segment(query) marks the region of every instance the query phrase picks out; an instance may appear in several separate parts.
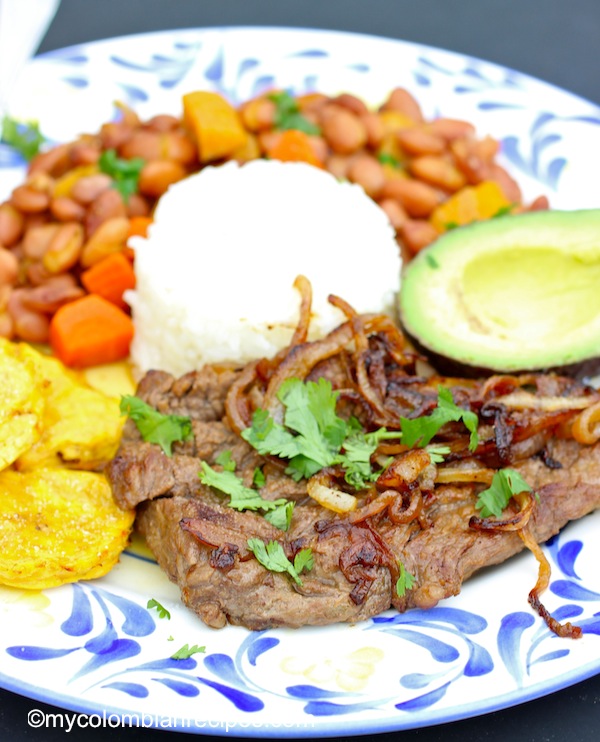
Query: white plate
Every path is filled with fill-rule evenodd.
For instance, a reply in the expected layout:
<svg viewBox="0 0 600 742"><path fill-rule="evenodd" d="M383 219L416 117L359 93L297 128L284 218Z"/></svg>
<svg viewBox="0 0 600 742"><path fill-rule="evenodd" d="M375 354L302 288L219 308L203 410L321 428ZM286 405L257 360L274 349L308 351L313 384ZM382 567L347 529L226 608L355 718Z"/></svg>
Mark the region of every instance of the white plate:
<svg viewBox="0 0 600 742"><path fill-rule="evenodd" d="M176 728L182 731L256 737L347 735L407 729L459 719L503 708L552 692L600 672L600 542L597 537L600 512L571 525L545 547L553 568L552 584L543 600L559 619L571 619L585 629L581 641L558 639L529 608L526 598L538 572L534 558L526 553L467 582L461 595L428 612L388 613L360 624L253 633L238 627L210 631L179 602L178 592L139 545L130 548L107 578L37 593L1 588L0 686L69 709L112 718L115 726L124 714L139 725ZM591 188L600 169L600 109L582 99L514 71L439 49L367 36L308 30L230 28L174 31L114 39L53 52L36 59L25 72L11 112L16 116L39 119L46 135L58 141L98 129L101 122L115 117L114 100L125 100L144 117L159 112L179 112L181 94L192 89L216 89L239 102L271 86L328 92L350 91L376 104L397 84L412 89L428 117L438 114L472 120L482 135L488 133L502 140L504 161L523 185L526 199L546 192L554 208L599 207L597 192ZM23 177L23 164L8 148L0 146L0 197ZM182 661L168 659L184 643L204 645L207 651ZM170 610L170 621L145 608L153 597Z"/></svg>

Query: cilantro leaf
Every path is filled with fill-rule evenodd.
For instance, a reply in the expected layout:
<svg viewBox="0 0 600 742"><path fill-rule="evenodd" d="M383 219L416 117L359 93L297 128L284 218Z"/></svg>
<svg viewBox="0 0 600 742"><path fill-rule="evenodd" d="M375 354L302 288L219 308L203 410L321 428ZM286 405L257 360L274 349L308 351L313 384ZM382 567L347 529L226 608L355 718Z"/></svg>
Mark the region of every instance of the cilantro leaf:
<svg viewBox="0 0 600 742"><path fill-rule="evenodd" d="M313 567L312 554L311 549L303 549L297 554L293 565L288 559L281 544L276 541L270 541L267 543L258 538L250 538L247 542L248 547L260 564L270 571L277 572L287 572L299 586L303 584L299 574L303 569L308 570Z"/></svg>
<svg viewBox="0 0 600 742"><path fill-rule="evenodd" d="M298 574L302 573L304 571L311 571L314 565L314 556L310 548L303 548L295 555L293 564L294 568Z"/></svg>
<svg viewBox="0 0 600 742"><path fill-rule="evenodd" d="M98 161L100 171L110 176L113 181L113 186L121 195L126 204L131 196L138 191L138 186L140 173L145 164L145 160L139 157L128 160L119 158L115 149L104 150Z"/></svg>
<svg viewBox="0 0 600 742"><path fill-rule="evenodd" d="M378 161L383 165L389 165L395 168L400 168L400 163L399 159L390 153L384 152L380 152L377 156Z"/></svg>
<svg viewBox="0 0 600 742"><path fill-rule="evenodd" d="M448 454L451 450L449 446L441 445L432 445L427 447L427 451L429 454L431 463L440 463L444 461L444 456Z"/></svg>
<svg viewBox="0 0 600 742"><path fill-rule="evenodd" d="M399 560L398 564L400 573L396 585L396 592L399 597L403 597L408 589L409 591L415 584L415 580L414 576L407 572L403 563Z"/></svg>
<svg viewBox="0 0 600 742"><path fill-rule="evenodd" d="M285 91L271 93L268 97L276 105L274 123L276 129L281 130L288 130L292 129L301 131L309 135L319 135L321 132L319 127L307 119L301 112L295 98Z"/></svg>
<svg viewBox="0 0 600 742"><path fill-rule="evenodd" d="M510 214L512 210L518 205L514 203L510 203L499 208L490 218L494 219L502 216Z"/></svg>
<svg viewBox="0 0 600 742"><path fill-rule="evenodd" d="M451 222L446 222L443 226L446 231L450 231L459 227L461 227L459 223L455 221L449 221Z"/></svg>
<svg viewBox="0 0 600 742"><path fill-rule="evenodd" d="M283 382L277 394L285 409L283 425L274 421L267 411L260 409L255 411L251 426L242 432L242 437L263 455L274 455L290 460L286 472L296 480L310 477L327 466L340 465L345 469L347 482L358 489L377 478L377 474L372 471L370 459L380 441L385 438L398 438L400 434L382 428L372 433L365 433L356 419L345 420L337 415L336 408L338 393L332 389L331 382L324 378L306 383L296 378L291 378Z"/></svg>
<svg viewBox="0 0 600 742"><path fill-rule="evenodd" d="M347 423L335 414L335 405L337 397L332 391L330 382L322 378L317 382L310 381L305 384L300 379L292 378L284 382L278 392L278 397L285 407L284 425L275 422L266 410L259 409L254 412L252 426L242 432L242 437L263 455L274 455L291 460L286 472L297 481L303 477L307 478L334 462L341 442L347 429Z"/></svg>
<svg viewBox="0 0 600 742"><path fill-rule="evenodd" d="M343 453L339 456L339 460L345 471L345 481L356 489L364 488L370 482L375 481L380 474L380 470L373 470L370 460L381 440L392 438L399 438L400 434L396 431L388 431L383 427L371 433L366 433L361 430L352 433L343 443Z"/></svg>
<svg viewBox="0 0 600 742"><path fill-rule="evenodd" d="M298 452L299 460L289 465L295 470L302 471L307 478L321 469L332 464L348 431L348 424L336 414L337 393L332 391L331 383L322 377L317 381L304 383L298 379L288 379L280 387L278 397L285 406L284 422L287 427L298 434L294 439Z"/></svg>
<svg viewBox="0 0 600 742"><path fill-rule="evenodd" d="M25 160L30 161L39 151L45 139L41 132L37 121L29 121L25 122L19 121L8 116L4 116L2 123L0 140L12 147L23 156Z"/></svg>
<svg viewBox="0 0 600 742"><path fill-rule="evenodd" d="M298 447L294 436L280 424L276 423L266 410L258 409L253 413L252 426L242 431L241 436L262 455L273 455L285 458L291 458L298 455Z"/></svg>
<svg viewBox="0 0 600 742"><path fill-rule="evenodd" d="M277 528L283 531L287 531L290 526L295 504L293 501L287 501L265 514L265 519Z"/></svg>
<svg viewBox="0 0 600 742"><path fill-rule="evenodd" d="M506 468L498 471L494 474L490 487L480 493L475 507L480 511L481 516L485 518L492 516L499 518L513 496L525 492L533 491L531 487L518 472L510 468Z"/></svg>
<svg viewBox="0 0 600 742"><path fill-rule="evenodd" d="M438 262L434 256L429 253L425 253L425 259L428 265L433 269L438 269L440 266Z"/></svg>
<svg viewBox="0 0 600 742"><path fill-rule="evenodd" d="M181 647L181 648L171 655L171 659L179 660L186 659L190 658L193 654L200 653L205 653L206 649L205 646L200 646L196 644L190 647L187 643Z"/></svg>
<svg viewBox="0 0 600 742"><path fill-rule="evenodd" d="M445 424L452 421L462 421L470 432L469 450L474 451L478 443L477 429L478 425L478 419L475 413L459 407L453 402L451 391L439 385L438 390L438 405L430 415L409 419L402 417L400 421L402 434L402 442L409 447L419 446L425 447Z"/></svg>
<svg viewBox="0 0 600 742"><path fill-rule="evenodd" d="M173 415L164 415L136 396L130 395L125 395L121 398L120 407L121 414L126 415L135 423L144 441L159 444L166 455L172 456L172 444L177 441L184 441L189 439L193 436L191 421L188 417Z"/></svg>
<svg viewBox="0 0 600 742"><path fill-rule="evenodd" d="M202 470L198 475L203 484L214 488L230 496L229 506L237 510L260 510L271 511L286 503L285 499L281 498L272 501L263 499L258 491L245 486L240 478L228 469L221 472L216 471L203 460L201 466Z"/></svg>
<svg viewBox="0 0 600 742"><path fill-rule="evenodd" d="M165 618L170 620L171 616L169 611L160 603L154 599L149 599L147 603L147 609L156 608L158 614L161 619Z"/></svg>
<svg viewBox="0 0 600 742"><path fill-rule="evenodd" d="M219 454L215 460L217 464L223 467L224 470L235 472L236 464L232 458L232 454L230 450L225 450Z"/></svg>
<svg viewBox="0 0 600 742"><path fill-rule="evenodd" d="M258 489L262 488L265 485L266 481L265 475L263 471L260 467L256 467L253 474L253 485Z"/></svg>

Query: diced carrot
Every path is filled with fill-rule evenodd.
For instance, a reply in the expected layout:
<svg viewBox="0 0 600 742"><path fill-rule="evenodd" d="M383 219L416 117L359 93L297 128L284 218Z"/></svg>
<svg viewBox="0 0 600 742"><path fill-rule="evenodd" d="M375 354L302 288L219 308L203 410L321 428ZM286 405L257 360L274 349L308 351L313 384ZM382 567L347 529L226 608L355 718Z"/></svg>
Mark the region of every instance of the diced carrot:
<svg viewBox="0 0 600 742"><path fill-rule="evenodd" d="M266 152L267 157L285 162L286 161L306 162L317 167L323 167L323 165L316 155L314 148L308 135L300 130L291 129L282 132L276 139L274 143Z"/></svg>
<svg viewBox="0 0 600 742"><path fill-rule="evenodd" d="M89 293L98 295L104 298L123 309L128 306L122 297L126 290L135 288L136 280L133 267L129 259L122 253L112 253L81 274L81 282Z"/></svg>
<svg viewBox="0 0 600 742"><path fill-rule="evenodd" d="M137 216L129 218L129 237L136 236L147 237L148 229L153 220L152 217L146 216Z"/></svg>
<svg viewBox="0 0 600 742"><path fill-rule="evenodd" d="M55 313L51 320L49 341L54 354L66 365L75 368L83 368L113 362L127 357L134 332L133 322L128 315L112 303L101 297L94 294L89 294L84 297L64 305Z"/></svg>

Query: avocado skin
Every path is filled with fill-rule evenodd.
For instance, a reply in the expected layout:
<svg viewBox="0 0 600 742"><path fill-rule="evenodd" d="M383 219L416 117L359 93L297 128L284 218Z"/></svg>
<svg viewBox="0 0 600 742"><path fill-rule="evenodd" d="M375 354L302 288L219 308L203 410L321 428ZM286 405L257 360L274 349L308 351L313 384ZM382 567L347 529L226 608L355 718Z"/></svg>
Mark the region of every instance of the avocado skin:
<svg viewBox="0 0 600 742"><path fill-rule="evenodd" d="M518 215L509 215L484 222L478 222L464 226L443 235L435 242L420 252L413 262L422 265L426 262L438 269L458 247L454 247L454 242L461 232L460 240L463 244L477 244L480 256L485 251L486 236L494 230L491 241L493 246L511 246L504 238L515 226L519 231L525 227L531 236L540 232L547 234L548 229L573 237L581 229L581 237L584 244L591 239L597 250L600 239L600 209L589 210L532 212ZM600 354L596 342L587 357L579 356L580 360L561 363L561 352L557 347L556 360L548 358L542 363L536 363L536 358L524 359L522 364L509 363L509 368L503 367L501 358L478 362L477 353L471 348L469 361L459 354L445 353L432 335L433 348L426 337L415 331L413 311L403 299L402 290L405 284L406 275L414 266L410 263L405 267L398 305L398 317L404 333L416 350L424 356L437 372L449 376L460 376L466 378L480 378L495 374L554 373L583 380L600 374ZM438 309L447 313L447 322L452 323L450 306ZM413 272L411 290L411 296L419 285ZM551 240L550 245L561 244L561 239ZM455 279L450 270L450 281ZM563 357L569 354L563 350ZM473 240L475 234L479 239Z"/></svg>
<svg viewBox="0 0 600 742"><path fill-rule="evenodd" d="M524 367L518 370L504 370L498 366L493 368L480 365L475 365L443 355L429 348L408 332L405 327L402 327L403 333L417 352L421 354L434 369L442 376L472 379L486 378L492 375L517 375L523 373L555 373L562 376L567 376L584 381L600 374L600 356L586 359L576 363L562 364L541 368L536 366Z"/></svg>

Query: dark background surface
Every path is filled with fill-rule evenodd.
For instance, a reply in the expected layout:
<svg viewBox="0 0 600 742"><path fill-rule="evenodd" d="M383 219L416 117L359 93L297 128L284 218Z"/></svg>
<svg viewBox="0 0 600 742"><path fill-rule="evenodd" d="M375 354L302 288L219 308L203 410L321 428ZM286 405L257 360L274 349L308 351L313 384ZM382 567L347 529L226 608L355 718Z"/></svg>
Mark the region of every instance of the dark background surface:
<svg viewBox="0 0 600 742"><path fill-rule="evenodd" d="M233 25L265 25L333 29L367 33L423 43L486 59L531 74L600 104L600 0L63 0L59 12L41 46L40 52L101 38L165 29ZM380 742L452 742L478 740L486 742L584 742L600 739L600 674L547 697L498 712L445 725L381 735ZM177 733L148 729L74 730L69 734L61 729L35 729L28 727L27 714L34 707L50 713L58 709L0 690L0 739L13 742L104 739L109 735L113 740L179 742L189 738Z"/></svg>

